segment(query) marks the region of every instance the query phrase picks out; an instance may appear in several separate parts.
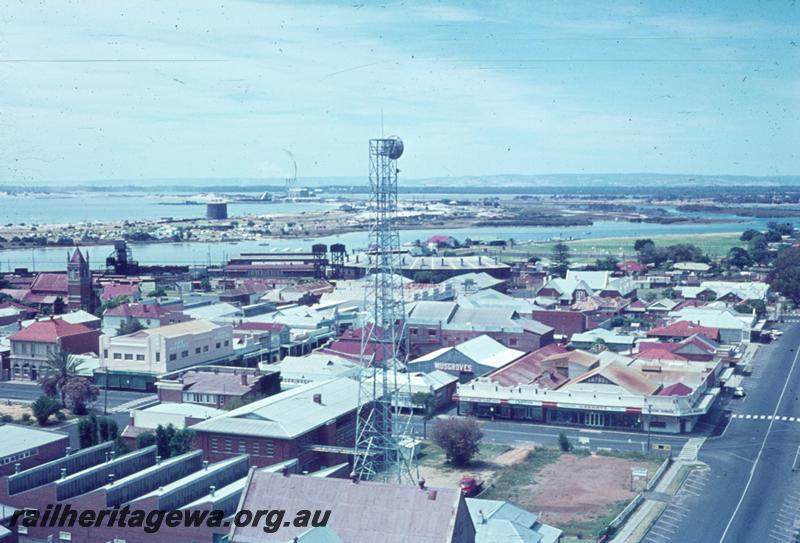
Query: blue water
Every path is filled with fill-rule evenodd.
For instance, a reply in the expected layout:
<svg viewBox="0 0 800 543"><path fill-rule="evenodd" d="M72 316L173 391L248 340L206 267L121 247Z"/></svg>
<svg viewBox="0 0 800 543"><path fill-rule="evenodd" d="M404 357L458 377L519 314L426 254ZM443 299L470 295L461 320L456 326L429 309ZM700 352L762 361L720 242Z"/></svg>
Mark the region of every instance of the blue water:
<svg viewBox="0 0 800 543"><path fill-rule="evenodd" d="M664 235L740 232L748 228L766 229L767 219L750 219L737 222L668 225L618 222L598 222L591 226L565 227L492 227L426 230L420 229L400 231L401 243L411 242L417 239L424 240L434 234L445 233L462 240L467 237L476 240L507 239L512 238L519 242L530 240L543 241L554 237L571 238L645 237ZM230 243L196 243L132 244L134 259L144 264L178 264L201 265L211 263L217 264L241 252L280 250L310 250L311 243L318 242L329 244L338 242L346 244L348 250L363 248L366 244L367 232L354 232L319 238L313 241L272 239L261 242L249 241ZM68 248L50 248L15 250L0 250L0 270L4 271L18 267L26 267L39 270L63 270L66 266ZM92 268L102 267L104 260L112 251L111 245L88 247Z"/></svg>
<svg viewBox="0 0 800 543"><path fill-rule="evenodd" d="M162 202L180 202L190 197L165 196L159 197L138 194L137 195L80 193L75 195L21 196L0 196L0 224L18 223L33 224L72 224L97 221L108 222L124 219L133 221L140 220L151 220L169 217L176 218L201 218L205 216L206 209L204 205L161 205ZM340 205L333 203L235 203L229 203L228 210L231 217L247 215L264 215L329 209Z"/></svg>

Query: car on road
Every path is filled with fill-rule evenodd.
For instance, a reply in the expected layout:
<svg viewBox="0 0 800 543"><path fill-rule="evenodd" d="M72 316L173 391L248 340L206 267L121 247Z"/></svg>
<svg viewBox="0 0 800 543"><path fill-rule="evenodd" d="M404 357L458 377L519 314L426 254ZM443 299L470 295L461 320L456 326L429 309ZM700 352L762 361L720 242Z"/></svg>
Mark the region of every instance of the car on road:
<svg viewBox="0 0 800 543"><path fill-rule="evenodd" d="M778 337L782 336L783 333L784 332L778 329L774 329L772 330L771 331L771 335L774 337Z"/></svg>
<svg viewBox="0 0 800 543"><path fill-rule="evenodd" d="M733 397L736 398L742 398L746 396L746 393L743 387L739 386L741 387L736 387L733 392Z"/></svg>
<svg viewBox="0 0 800 543"><path fill-rule="evenodd" d="M752 373L753 369L751 364L747 362L742 368L742 374L746 376L750 376Z"/></svg>

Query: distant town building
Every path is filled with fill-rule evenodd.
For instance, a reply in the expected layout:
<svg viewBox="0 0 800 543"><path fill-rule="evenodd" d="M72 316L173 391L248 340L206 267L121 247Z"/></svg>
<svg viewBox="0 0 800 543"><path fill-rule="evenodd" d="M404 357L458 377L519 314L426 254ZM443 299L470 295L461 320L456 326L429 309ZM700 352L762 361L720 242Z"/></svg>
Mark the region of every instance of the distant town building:
<svg viewBox="0 0 800 543"><path fill-rule="evenodd" d="M79 324L72 324L60 318L52 317L44 320L37 321L9 336L11 347L11 379L36 381L47 374L51 370L48 362L53 354L62 351L75 354L91 353L98 354L98 345L101 332Z"/></svg>
<svg viewBox="0 0 800 543"><path fill-rule="evenodd" d="M1 424L0 429L0 476L6 476L12 474L16 471L27 469L60 457L65 454L69 444L69 435L64 433L12 424Z"/></svg>
<svg viewBox="0 0 800 543"><path fill-rule="evenodd" d="M280 376L276 370L263 372L259 369L224 366L197 366L187 370L182 370L165 375L158 379L156 383L159 401L163 402L186 403L212 406L221 409L235 405L243 405L260 398L272 395L280 391Z"/></svg>
<svg viewBox="0 0 800 543"><path fill-rule="evenodd" d="M101 364L110 371L131 371L155 376L195 365L227 360L233 353L231 325L218 325L208 321L198 320L190 321L142 330L128 335L112 337L104 334L101 339Z"/></svg>

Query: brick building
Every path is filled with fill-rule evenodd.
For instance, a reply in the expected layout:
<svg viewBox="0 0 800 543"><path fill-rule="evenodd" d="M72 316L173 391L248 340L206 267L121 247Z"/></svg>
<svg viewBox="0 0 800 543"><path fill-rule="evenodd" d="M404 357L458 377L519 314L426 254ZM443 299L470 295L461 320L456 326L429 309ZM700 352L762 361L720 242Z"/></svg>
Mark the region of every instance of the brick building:
<svg viewBox="0 0 800 543"><path fill-rule="evenodd" d="M93 353L97 355L101 331L91 329L83 325L70 323L60 318L51 317L45 320L37 321L9 336L11 347L11 373L10 378L14 380L28 380L35 381L46 372L50 370L48 363L50 355L60 351L76 354Z"/></svg>
<svg viewBox="0 0 800 543"><path fill-rule="evenodd" d="M223 416L213 418L193 426L196 433L196 446L203 450L205 459L214 462L249 453L254 466L265 466L297 457L301 469L306 470L330 466L350 460L355 441L355 431L358 394L358 383L348 378L338 378L325 381L309 383L254 402L233 410Z"/></svg>

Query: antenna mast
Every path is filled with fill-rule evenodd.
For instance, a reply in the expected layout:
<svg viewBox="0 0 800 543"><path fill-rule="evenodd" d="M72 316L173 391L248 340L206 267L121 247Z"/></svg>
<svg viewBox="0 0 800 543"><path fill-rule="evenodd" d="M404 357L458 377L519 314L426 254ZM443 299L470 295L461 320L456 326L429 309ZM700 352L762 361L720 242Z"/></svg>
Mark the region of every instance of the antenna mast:
<svg viewBox="0 0 800 543"><path fill-rule="evenodd" d="M398 202L397 179L397 160L403 153L403 142L396 137L369 140L369 176L371 192L370 203L371 222L367 254L367 267L365 277L365 317L362 321L359 381L359 395L354 462L354 472L358 478L415 483L414 456L404 451L413 450L409 374L404 370L407 354L406 315L404 301L403 277L397 273L400 268L400 246L397 225ZM402 407L407 407L407 413L402 412Z"/></svg>

